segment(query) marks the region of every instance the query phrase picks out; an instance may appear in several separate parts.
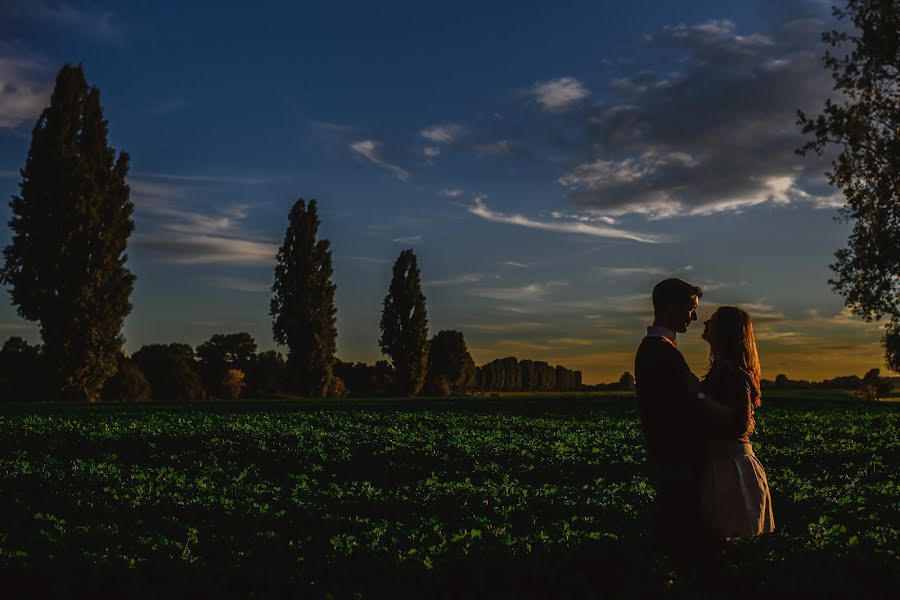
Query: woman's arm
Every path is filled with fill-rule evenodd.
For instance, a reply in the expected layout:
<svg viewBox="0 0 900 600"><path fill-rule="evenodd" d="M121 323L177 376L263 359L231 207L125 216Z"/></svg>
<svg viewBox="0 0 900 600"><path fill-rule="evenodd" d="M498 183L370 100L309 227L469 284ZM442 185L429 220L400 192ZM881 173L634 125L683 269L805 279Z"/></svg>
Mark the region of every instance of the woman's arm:
<svg viewBox="0 0 900 600"><path fill-rule="evenodd" d="M735 417L735 409L712 398L709 393L705 392L698 378L693 373L687 372L685 376L688 388L692 396L696 401L702 414L707 418L711 427L717 431L728 429L734 421ZM704 394L703 398L698 397L700 393Z"/></svg>

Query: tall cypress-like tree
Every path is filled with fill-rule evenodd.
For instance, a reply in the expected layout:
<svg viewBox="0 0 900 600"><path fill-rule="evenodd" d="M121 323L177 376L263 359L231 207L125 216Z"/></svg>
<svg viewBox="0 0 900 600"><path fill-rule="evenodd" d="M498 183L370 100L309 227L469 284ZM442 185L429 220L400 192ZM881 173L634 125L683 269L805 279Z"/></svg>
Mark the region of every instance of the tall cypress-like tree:
<svg viewBox="0 0 900 600"><path fill-rule="evenodd" d="M384 299L380 326L381 336L379 343L382 353L390 356L395 372L395 386L399 394L415 396L422 387L425 381L428 352L426 299L421 289L420 273L415 255L411 249L402 252L395 263L389 292Z"/></svg>
<svg viewBox="0 0 900 600"><path fill-rule="evenodd" d="M336 286L331 280L333 272L330 241L316 239L319 225L316 200L310 200L308 207L302 197L293 206L289 215L289 223L283 243L278 253L270 312L273 319L273 333L276 341L289 347L287 366L291 384L299 394L314 397L323 397L331 384L337 335L334 297Z"/></svg>
<svg viewBox="0 0 900 600"><path fill-rule="evenodd" d="M81 66L65 66L59 71L49 107L42 112L32 132L32 140L20 184L20 194L10 200L12 241L4 250L5 263L0 273L0 281L11 286L12 303L23 318L40 323L46 372L55 390L66 399L97 401L104 383L115 373L124 338L120 330L132 307L129 301L135 277L125 266L127 241L134 228L127 176L130 158L124 151L117 155L107 142L107 122L104 118L98 88L88 86Z"/></svg>

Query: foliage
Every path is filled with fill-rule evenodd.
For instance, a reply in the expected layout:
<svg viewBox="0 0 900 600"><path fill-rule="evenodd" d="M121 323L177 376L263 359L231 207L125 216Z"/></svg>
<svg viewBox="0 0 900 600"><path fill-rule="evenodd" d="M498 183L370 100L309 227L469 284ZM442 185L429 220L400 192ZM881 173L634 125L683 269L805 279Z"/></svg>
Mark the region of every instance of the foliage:
<svg viewBox="0 0 900 600"><path fill-rule="evenodd" d="M302 197L292 206L284 241L278 252L270 311L273 321L273 338L280 344L288 346L288 371L291 384L295 391L306 396L321 397L325 395L331 379L337 335L334 298L336 286L331 280L333 272L330 241L316 239L319 225L316 200L311 200L307 207Z"/></svg>
<svg viewBox="0 0 900 600"><path fill-rule="evenodd" d="M221 384L221 389L223 393L223 399L234 400L240 397L245 386L244 381L245 376L244 372L239 369L234 368L230 368L225 371Z"/></svg>
<svg viewBox="0 0 900 600"><path fill-rule="evenodd" d="M468 351L463 334L454 330L442 330L432 337L428 346L427 381L436 395L464 394L475 384L476 367L474 361Z"/></svg>
<svg viewBox="0 0 900 600"><path fill-rule="evenodd" d="M331 398L344 398L349 394L346 386L344 380L337 376L334 376L331 381L326 395Z"/></svg>
<svg viewBox="0 0 900 600"><path fill-rule="evenodd" d="M165 402L185 402L202 399L204 395L202 381L196 370L196 361L193 349L189 344L173 343L171 344L151 344L141 347L132 357L138 365L150 384L151 396L154 400Z"/></svg>
<svg viewBox="0 0 900 600"><path fill-rule="evenodd" d="M867 321L890 317L891 325L883 341L889 358L896 342L888 339L890 332L896 333L900 317L900 146L900 20L900 4L895 0L847 0L845 9L833 9L836 18L849 20L854 27L849 31L824 33L823 40L838 51L825 53L824 62L832 75L839 102L827 100L822 114L812 118L800 112L798 123L805 133L815 137L797 151L822 153L827 146L836 145L841 151L827 176L829 182L842 190L847 203L841 212L843 219L855 221L847 247L836 252L837 262L830 266L837 276L829 282L836 291L842 294L848 307ZM899 365L889 360L892 370Z"/></svg>
<svg viewBox="0 0 900 600"><path fill-rule="evenodd" d="M46 391L43 379L40 375L42 368L39 347L30 346L25 340L17 336L12 336L4 342L0 355L0 399L9 400L23 398L29 398L42 399Z"/></svg>
<svg viewBox="0 0 900 600"><path fill-rule="evenodd" d="M380 326L381 336L378 343L382 353L390 357L393 365L396 390L401 395L414 396L419 392L425 381L428 356L427 319L426 299L421 289L421 278L416 257L412 250L403 250L393 266L393 273L388 294L384 297Z"/></svg>
<svg viewBox="0 0 900 600"><path fill-rule="evenodd" d="M256 342L248 332L227 334L215 334L208 340L197 347L196 352L200 367L200 372L208 396L230 397L233 390L225 385L226 374L229 369L237 369L244 373L251 369L256 357Z"/></svg>
<svg viewBox="0 0 900 600"><path fill-rule="evenodd" d="M104 402L144 402L149 400L151 395L150 385L140 368L135 360L119 356L117 372L107 381L102 390L102 398Z"/></svg>
<svg viewBox="0 0 900 600"><path fill-rule="evenodd" d="M49 106L42 112L32 132L32 139L20 185L20 194L10 200L12 241L4 250L5 265L0 270L0 281L11 286L12 303L23 318L40 323L45 371L54 390L66 399L97 401L104 383L115 373L124 339L120 330L132 307L129 301L135 278L125 265L127 241L134 228L127 176L130 157L123 151L117 156L107 142L107 122L104 118L98 88L88 86L81 66L65 66L59 72Z"/></svg>
<svg viewBox="0 0 900 600"><path fill-rule="evenodd" d="M624 372L620 378L619 383L622 388L626 390L635 390L635 380L633 375L629 372Z"/></svg>
<svg viewBox="0 0 900 600"><path fill-rule="evenodd" d="M554 367L543 361L524 360L519 361L514 357L506 357L489 362L477 368L476 379L478 389L485 392L534 391L542 392L555 391L574 391L582 386L582 375L580 371L573 371L560 365Z"/></svg>
<svg viewBox="0 0 900 600"><path fill-rule="evenodd" d="M249 394L270 394L284 390L286 386L287 374L285 360L281 353L274 350L258 353L254 361L247 367L247 390Z"/></svg>
<svg viewBox="0 0 900 600"><path fill-rule="evenodd" d="M631 398L582 402L574 398L552 398L529 410L464 399L441 406L398 400L366 401L345 411L326 401L299 412L294 402L237 409L213 405L188 411L173 407L0 407L0 489L17 491L0 496L0 564L7 590L14 576L26 579L36 596L73 595L99 584L133 598L199 591L201 596L252 596L262 592L279 597L465 597L473 594L496 597L651 597L666 595L666 566L648 549L649 512L655 493L648 480L640 426ZM900 541L900 410L894 405L778 404L770 399L758 413L754 447L767 472L775 504L777 534L727 543L721 581L680 580L677 597L708 597L733 588L753 596L817 597L886 597L900 582L897 564ZM41 592L59 585L57 594Z"/></svg>

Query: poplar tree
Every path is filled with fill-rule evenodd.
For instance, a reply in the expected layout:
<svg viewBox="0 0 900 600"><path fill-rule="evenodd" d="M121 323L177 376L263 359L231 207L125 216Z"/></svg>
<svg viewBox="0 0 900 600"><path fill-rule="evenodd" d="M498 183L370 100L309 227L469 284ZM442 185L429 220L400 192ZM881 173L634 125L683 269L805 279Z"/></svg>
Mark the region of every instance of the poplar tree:
<svg viewBox="0 0 900 600"><path fill-rule="evenodd" d="M388 293L384 299L380 326L381 334L379 345L383 354L390 356L395 374L395 386L398 393L408 396L414 396L419 392L425 381L428 351L426 299L421 289L421 278L415 255L411 249L402 251L393 267L393 274Z"/></svg>
<svg viewBox="0 0 900 600"><path fill-rule="evenodd" d="M117 371L117 360L123 346L122 325L132 306L129 301L136 277L126 268L128 239L133 230L133 208L126 179L130 158L124 151L117 155L107 142L107 122L104 118L98 88L87 84L82 67L65 65L59 72L49 106L41 114L32 132L32 141L21 176L20 193L10 200L12 241L4 250L5 263L0 272L0 282L9 285L12 303L23 318L39 322L46 376L54 392L67 399L97 401L104 383Z"/></svg>
<svg viewBox="0 0 900 600"><path fill-rule="evenodd" d="M316 239L319 225L316 200L310 200L308 207L302 197L292 207L283 244L278 251L270 310L273 321L273 332L276 342L289 347L287 366L290 384L297 393L312 397L324 397L332 380L337 331L334 298L336 286L331 280L333 272L330 241Z"/></svg>

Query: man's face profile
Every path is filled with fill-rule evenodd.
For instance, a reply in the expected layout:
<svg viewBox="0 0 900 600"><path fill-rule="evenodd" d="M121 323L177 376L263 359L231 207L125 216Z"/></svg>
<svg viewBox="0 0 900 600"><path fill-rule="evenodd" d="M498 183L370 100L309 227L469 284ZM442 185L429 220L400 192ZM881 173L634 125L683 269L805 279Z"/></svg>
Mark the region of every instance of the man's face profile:
<svg viewBox="0 0 900 600"><path fill-rule="evenodd" d="M688 301L680 305L677 311L673 308L673 324L676 324L675 331L679 333L685 333L692 322L697 321L697 309L699 306L699 299L696 295L692 295Z"/></svg>

